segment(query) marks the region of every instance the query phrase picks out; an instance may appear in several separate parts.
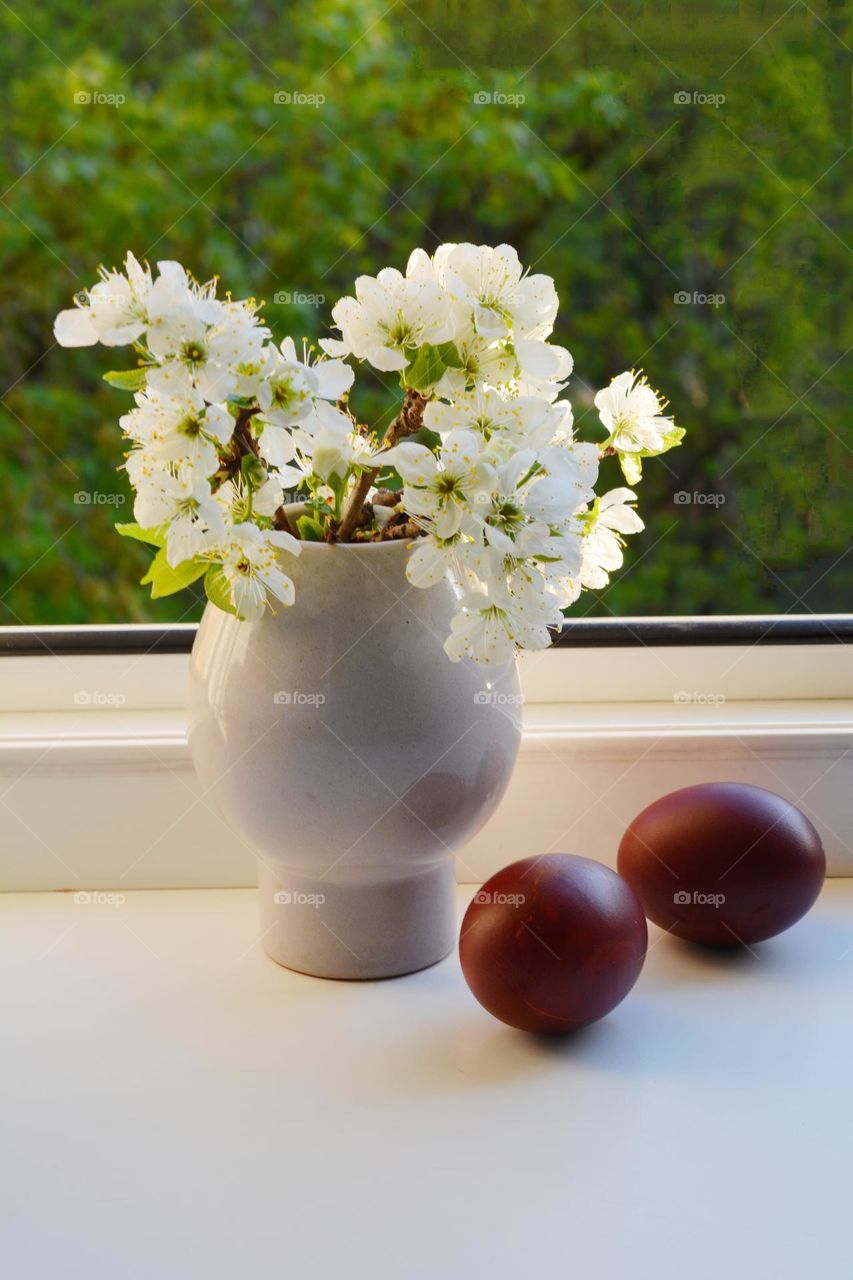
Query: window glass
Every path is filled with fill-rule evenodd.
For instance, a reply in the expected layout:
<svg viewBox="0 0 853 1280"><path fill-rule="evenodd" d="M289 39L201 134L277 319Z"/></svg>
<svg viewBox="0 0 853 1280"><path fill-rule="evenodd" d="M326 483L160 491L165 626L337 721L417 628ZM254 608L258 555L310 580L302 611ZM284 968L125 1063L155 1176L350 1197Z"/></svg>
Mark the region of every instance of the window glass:
<svg viewBox="0 0 853 1280"><path fill-rule="evenodd" d="M127 248L150 260L177 258L203 280L216 272L236 296L261 296L274 331L313 340L328 333L332 306L359 274L404 264L411 247L461 239L514 245L530 268L554 275L562 302L554 338L572 350L576 370L569 387L579 432L602 438L592 394L623 368L643 367L689 434L681 448L648 463L638 495L647 530L632 541L610 587L579 600L574 616L841 611L851 600L850 268L850 15L841 4L739 3L588 5L584 1L387 5L384 0L332 0L281 7L247 2L204 4L44 0L38 6L0 12L6 136L0 159L4 330L0 416L4 529L0 557L0 622L26 624L190 620L201 614L199 590L153 602L137 583L148 562L144 547L114 535L113 522L132 518L117 421L131 398L100 381L115 362L103 347L66 352L52 344L52 318L93 278L97 264L119 265ZM366 370L356 408L368 422L388 413L396 390Z"/></svg>

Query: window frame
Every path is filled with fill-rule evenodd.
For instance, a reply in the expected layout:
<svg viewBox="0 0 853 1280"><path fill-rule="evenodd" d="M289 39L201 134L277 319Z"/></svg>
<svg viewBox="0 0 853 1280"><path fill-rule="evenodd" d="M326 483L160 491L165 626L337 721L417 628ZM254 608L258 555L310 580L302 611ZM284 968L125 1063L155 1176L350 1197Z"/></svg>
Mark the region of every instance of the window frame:
<svg viewBox="0 0 853 1280"><path fill-rule="evenodd" d="M552 650L566 647L629 648L640 646L790 644L853 644L853 614L811 614L696 616L613 617L605 619L568 619L554 639ZM0 655L11 654L171 653L190 652L198 623L121 624L0 626Z"/></svg>

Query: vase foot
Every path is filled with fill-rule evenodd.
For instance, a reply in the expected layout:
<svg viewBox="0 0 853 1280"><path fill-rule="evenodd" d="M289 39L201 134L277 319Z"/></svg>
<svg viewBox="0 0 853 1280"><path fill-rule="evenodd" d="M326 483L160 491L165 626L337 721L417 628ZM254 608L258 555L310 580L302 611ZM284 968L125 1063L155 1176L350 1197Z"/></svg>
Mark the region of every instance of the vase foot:
<svg viewBox="0 0 853 1280"><path fill-rule="evenodd" d="M455 902L455 868L450 861L404 879L357 884L300 876L259 863L259 883L261 944L268 955L280 965L312 976L346 980L363 980L387 978L417 971L440 961L453 949L456 939Z"/></svg>

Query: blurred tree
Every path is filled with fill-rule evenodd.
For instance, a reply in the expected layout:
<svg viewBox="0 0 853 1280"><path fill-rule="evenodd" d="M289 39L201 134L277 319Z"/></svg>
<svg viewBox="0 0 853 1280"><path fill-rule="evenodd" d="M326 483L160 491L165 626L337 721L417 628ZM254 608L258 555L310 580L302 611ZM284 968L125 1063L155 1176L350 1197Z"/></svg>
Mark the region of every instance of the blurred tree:
<svg viewBox="0 0 853 1280"><path fill-rule="evenodd" d="M45 0L25 17L0 9L6 129L0 160L0 250L6 297L0 415L4 461L0 485L8 532L0 551L2 621L36 623L192 618L201 610L193 592L152 604L138 585L146 554L110 527L129 512L116 421L128 398L100 383L111 357L104 350L61 352L52 346L52 317L103 263L116 264L130 247L142 258L178 258L203 278L218 273L234 294L263 296L275 332L315 338L327 332L331 306L360 273L404 263L411 247L461 239L515 244L525 262L554 275L563 303L556 335L576 356L571 391L580 431L597 438L592 392L623 368L643 365L689 433L684 447L648 468L640 499L647 526L609 590L579 602L576 613L720 613L849 609L853 571L846 553L851 525L848 351L853 343L848 278L851 197L845 159L849 135L849 24L835 0L811 9L778 3L620 6L541 3L387 6L377 0L313 0L287 10L258 0L153 3ZM357 407L378 419L393 404L394 391L366 369Z"/></svg>

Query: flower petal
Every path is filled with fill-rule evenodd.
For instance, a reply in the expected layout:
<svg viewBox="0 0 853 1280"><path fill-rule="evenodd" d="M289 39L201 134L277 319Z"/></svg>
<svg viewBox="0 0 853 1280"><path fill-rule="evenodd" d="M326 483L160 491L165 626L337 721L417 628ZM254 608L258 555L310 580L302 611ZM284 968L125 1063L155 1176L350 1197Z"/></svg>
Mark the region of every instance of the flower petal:
<svg viewBox="0 0 853 1280"><path fill-rule="evenodd" d="M99 342L99 336L88 314L86 309L77 307L62 311L57 315L54 325L54 336L58 344L64 347L82 347L94 345Z"/></svg>

